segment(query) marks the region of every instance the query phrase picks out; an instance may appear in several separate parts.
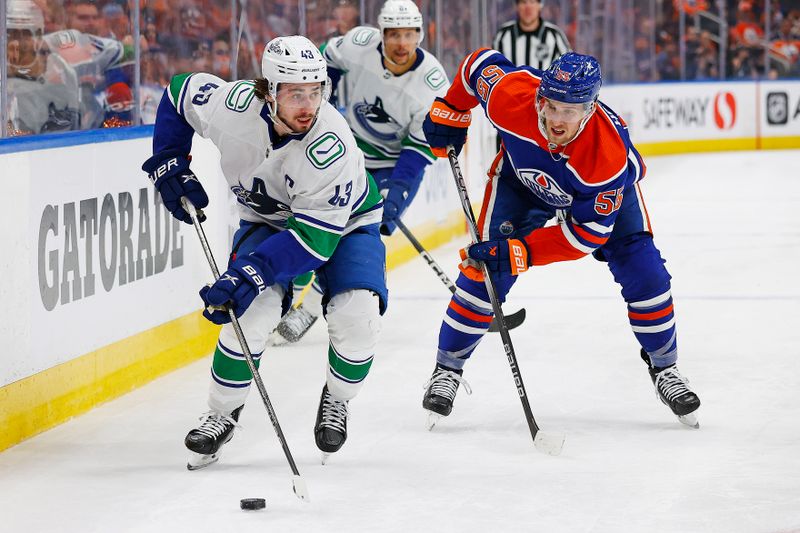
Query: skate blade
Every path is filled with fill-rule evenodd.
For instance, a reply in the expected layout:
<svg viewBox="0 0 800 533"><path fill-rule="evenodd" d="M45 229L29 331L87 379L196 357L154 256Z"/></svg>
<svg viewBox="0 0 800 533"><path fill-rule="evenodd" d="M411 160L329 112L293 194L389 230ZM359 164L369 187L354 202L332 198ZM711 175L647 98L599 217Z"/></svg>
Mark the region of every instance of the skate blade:
<svg viewBox="0 0 800 533"><path fill-rule="evenodd" d="M190 452L191 454L188 462L187 463L187 470L194 471L204 468L218 461L220 453L205 455L194 452Z"/></svg>
<svg viewBox="0 0 800 533"><path fill-rule="evenodd" d="M429 412L426 424L427 428L430 432L442 417L442 415L433 412Z"/></svg>
<svg viewBox="0 0 800 533"><path fill-rule="evenodd" d="M321 463L322 465L326 465L328 461L332 454L328 452L321 452Z"/></svg>
<svg viewBox="0 0 800 533"><path fill-rule="evenodd" d="M282 335L275 330L270 335L268 338L267 343L268 346L278 347L279 346L283 346L289 343Z"/></svg>
<svg viewBox="0 0 800 533"><path fill-rule="evenodd" d="M686 415L678 416L678 420L683 424L688 426L694 429L700 429L699 421L695 412Z"/></svg>
<svg viewBox="0 0 800 533"><path fill-rule="evenodd" d="M565 441L565 434L556 432L548 432L538 431L534 439L534 446L537 451L553 456L560 455Z"/></svg>

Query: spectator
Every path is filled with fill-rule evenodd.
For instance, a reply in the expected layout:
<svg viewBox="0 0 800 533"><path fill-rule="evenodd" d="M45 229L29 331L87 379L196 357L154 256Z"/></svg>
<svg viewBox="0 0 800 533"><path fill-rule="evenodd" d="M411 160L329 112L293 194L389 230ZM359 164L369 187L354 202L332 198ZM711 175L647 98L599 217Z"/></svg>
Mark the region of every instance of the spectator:
<svg viewBox="0 0 800 533"><path fill-rule="evenodd" d="M232 80L231 71L231 63L230 46L227 39L227 34L221 32L212 43L212 59L211 72L228 81Z"/></svg>
<svg viewBox="0 0 800 533"><path fill-rule="evenodd" d="M87 34L98 35L102 35L101 26L101 19L97 5L93 0L75 0L68 5L67 10L67 27Z"/></svg>
<svg viewBox="0 0 800 533"><path fill-rule="evenodd" d="M333 20L335 27L333 31L328 35L328 39L336 36L340 36L346 34L351 29L355 27L359 24L360 16L358 7L350 1L346 0L340 0L333 10Z"/></svg>

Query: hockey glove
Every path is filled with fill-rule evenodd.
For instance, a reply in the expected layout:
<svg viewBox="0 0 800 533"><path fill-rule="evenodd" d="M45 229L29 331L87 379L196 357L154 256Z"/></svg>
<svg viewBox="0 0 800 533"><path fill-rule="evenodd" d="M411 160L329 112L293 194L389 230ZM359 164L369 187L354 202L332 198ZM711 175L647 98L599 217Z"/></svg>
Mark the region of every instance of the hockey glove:
<svg viewBox="0 0 800 533"><path fill-rule="evenodd" d="M489 271L495 275L506 274L517 275L527 270L529 266L529 251L525 242L518 239L509 239L507 240L500 240L486 241L474 244L460 251L462 258L466 264L462 263L464 267L469 268L471 260L485 263Z"/></svg>
<svg viewBox="0 0 800 533"><path fill-rule="evenodd" d="M274 275L271 269L259 258L253 255L244 255L233 261L227 271L222 274L212 285L203 287L199 293L206 307L203 313L204 317L213 323L221 325L231 321L226 307L232 308L237 319L243 314L253 301L255 297L275 282Z"/></svg>
<svg viewBox="0 0 800 533"><path fill-rule="evenodd" d="M384 198L383 216L380 229L381 234L386 235L391 235L396 228L395 220L404 212L409 194L409 184L404 181L395 180L390 182L389 187Z"/></svg>
<svg viewBox="0 0 800 533"><path fill-rule="evenodd" d="M466 141L468 128L471 121L471 111L462 111L454 108L442 98L436 97L423 123L423 131L434 155L438 157L447 157L447 145L452 145L458 155Z"/></svg>
<svg viewBox="0 0 800 533"><path fill-rule="evenodd" d="M199 210L207 206L209 202L208 196L195 174L190 170L188 157L176 150L168 150L154 155L145 162L142 167L159 192L165 206L176 219L191 224L191 218L182 206L180 198L184 196ZM200 222L205 221L205 215L198 212Z"/></svg>

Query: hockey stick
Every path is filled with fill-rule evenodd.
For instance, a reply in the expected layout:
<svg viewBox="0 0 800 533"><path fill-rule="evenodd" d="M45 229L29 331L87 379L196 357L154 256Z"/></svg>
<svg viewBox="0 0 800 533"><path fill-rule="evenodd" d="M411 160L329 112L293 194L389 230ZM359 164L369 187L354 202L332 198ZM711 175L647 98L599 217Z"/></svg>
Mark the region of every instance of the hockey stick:
<svg viewBox="0 0 800 533"><path fill-rule="evenodd" d="M534 418L530 405L508 329L494 283L485 264L482 262L482 270L487 291L495 314L504 348L517 389L535 447L539 451L551 455L557 455L561 452L565 437L562 433L547 433L540 430ZM465 182L453 146L449 145L447 149L448 157L472 239L476 243L481 242Z"/></svg>
<svg viewBox="0 0 800 533"><path fill-rule="evenodd" d="M437 275L444 285L449 289L451 293L455 294L457 288L431 255L423 246L414 235L404 224L398 217L395 221L396 225L411 243L413 246ZM524 322L526 315L525 308L506 316L506 325L509 330L516 328ZM488 331L493 332L499 332L499 327L497 321L493 319L489 327Z"/></svg>
<svg viewBox="0 0 800 533"><path fill-rule="evenodd" d="M262 380L256 367L250 350L238 320L230 306L226 306L233 327L242 349L246 361L262 399L273 427L279 439L284 452L293 473L293 491L301 501L309 502L309 494L305 482L300 474L289 449L288 444L284 436ZM190 216L215 279L219 279L220 275L216 262L213 256L203 229L198 217L198 212L192 203L186 198L182 196L181 201L184 208Z"/></svg>

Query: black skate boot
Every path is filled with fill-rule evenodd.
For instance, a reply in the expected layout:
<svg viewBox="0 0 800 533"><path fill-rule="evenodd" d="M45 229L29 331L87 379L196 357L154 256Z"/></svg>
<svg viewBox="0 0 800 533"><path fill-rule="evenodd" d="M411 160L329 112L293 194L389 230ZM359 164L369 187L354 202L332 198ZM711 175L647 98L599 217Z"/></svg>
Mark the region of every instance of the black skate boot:
<svg viewBox="0 0 800 533"><path fill-rule="evenodd" d="M298 307L292 308L284 315L271 335L269 340L272 345L277 346L298 342L311 328L317 320L319 316L312 313L301 304Z"/></svg>
<svg viewBox="0 0 800 533"><path fill-rule="evenodd" d="M451 413L455 396L460 384L463 384L468 395L472 392L470 386L462 376L464 370L453 370L437 364L437 365L429 381L425 386L427 390L423 398L423 407L430 412L428 419L428 430L432 429L441 416L447 416Z"/></svg>
<svg viewBox="0 0 800 533"><path fill-rule="evenodd" d="M322 391L315 424L314 432L316 445L323 453L322 462L325 463L329 455L339 450L346 441L347 433L348 402L335 399L328 391L326 384Z"/></svg>
<svg viewBox="0 0 800 533"><path fill-rule="evenodd" d="M642 349L640 353L641 357L648 365L648 370L652 381L655 387L657 397L675 414L682 423L695 428L700 428L696 413L700 405L699 397L689 388L687 379L680 374L675 364L665 367L653 367L647 352Z"/></svg>
<svg viewBox="0 0 800 533"><path fill-rule="evenodd" d="M212 464L218 460L223 445L232 439L234 428L239 427L238 419L243 406L240 406L227 416L213 411L206 412L200 419L201 423L199 427L190 431L185 438L185 445L193 453L187 464L188 470L196 470Z"/></svg>

